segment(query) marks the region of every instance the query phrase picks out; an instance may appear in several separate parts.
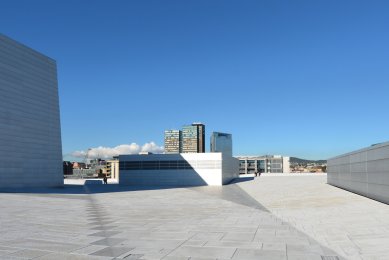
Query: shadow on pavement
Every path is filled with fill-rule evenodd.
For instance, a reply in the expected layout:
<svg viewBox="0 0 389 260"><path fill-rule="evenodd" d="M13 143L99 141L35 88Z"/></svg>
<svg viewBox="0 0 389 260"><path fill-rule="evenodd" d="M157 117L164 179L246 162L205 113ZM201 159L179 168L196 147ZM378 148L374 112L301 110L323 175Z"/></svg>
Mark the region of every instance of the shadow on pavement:
<svg viewBox="0 0 389 260"><path fill-rule="evenodd" d="M42 188L35 187L33 188L1 188L0 193L18 194L19 193L44 194L87 194L108 193L125 192L134 191L157 190L161 190L183 188L194 187L196 186L125 186L117 184L109 184L105 185L96 181L91 182L86 182L85 185L80 185L66 184L62 187Z"/></svg>
<svg viewBox="0 0 389 260"><path fill-rule="evenodd" d="M233 184L238 182L234 182L227 185L221 186L209 186L193 187L188 189L208 195L216 197L220 199L225 200L232 202L249 207L262 210L263 211L269 212L265 207L252 197L248 193L238 186Z"/></svg>
<svg viewBox="0 0 389 260"><path fill-rule="evenodd" d="M135 191L162 190L183 188L197 192L241 205L249 207L253 209L263 211L274 216L274 221L281 223L282 226L287 226L287 231L290 231L295 234L300 234L308 238L310 244L305 247L315 249L318 245L322 250L321 259L332 259L334 260L345 259L333 250L324 245L304 232L299 230L290 223L277 217L257 200L251 196L243 189L235 184L242 182L255 180L252 176L245 178L241 178L231 181L230 184L222 186L202 186L182 187L173 186L169 187L165 186L122 186L118 184L112 184L104 185L100 180L93 180L85 182L85 185L71 185L67 184L62 187L54 188L34 188L12 189L0 189L0 192L4 192L14 194L21 194L23 193L36 194L36 196L48 196L58 198L68 198L90 200L93 209L98 209L99 207L94 196L84 196L89 194L110 193ZM81 196L65 196L67 195L83 195ZM298 239L298 235L296 238L289 238L292 239ZM281 236L280 238L281 243L283 238ZM308 258L299 258L302 259L310 259Z"/></svg>
<svg viewBox="0 0 389 260"><path fill-rule="evenodd" d="M90 179L92 180L85 180L85 185L75 184L66 184L62 187L57 187L47 188L43 187L23 188L0 188L0 193L21 193L44 194L90 194L105 193L124 192L133 191L156 190L172 189L181 188L199 188L206 187L217 188L213 190L222 190L222 187L218 186L164 186L138 186L114 184L103 184L103 180ZM232 184L246 181L250 181L255 178L249 177L244 177L232 180L229 184ZM222 186L226 188L226 185Z"/></svg>
<svg viewBox="0 0 389 260"><path fill-rule="evenodd" d="M228 184L231 184L243 182L250 181L254 180L254 177L238 177L240 178L236 178L230 181Z"/></svg>

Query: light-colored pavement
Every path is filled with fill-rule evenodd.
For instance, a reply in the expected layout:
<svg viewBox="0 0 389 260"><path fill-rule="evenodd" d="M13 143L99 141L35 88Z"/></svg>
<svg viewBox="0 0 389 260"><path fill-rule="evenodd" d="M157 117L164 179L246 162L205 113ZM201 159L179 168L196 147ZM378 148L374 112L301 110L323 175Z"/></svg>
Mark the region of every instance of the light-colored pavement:
<svg viewBox="0 0 389 260"><path fill-rule="evenodd" d="M263 176L252 182L244 182L237 184L257 200L273 214L283 221L287 222L298 230L310 236L323 245L348 259L389 259L389 205L384 204L326 184L326 176L311 176L281 177Z"/></svg>
<svg viewBox="0 0 389 260"><path fill-rule="evenodd" d="M115 185L68 186L63 189L30 190L30 193L0 193L0 259L193 259L362 259L386 259L389 223L388 206L330 186L325 184L325 176L262 177L222 187L208 187L161 189L120 188Z"/></svg>

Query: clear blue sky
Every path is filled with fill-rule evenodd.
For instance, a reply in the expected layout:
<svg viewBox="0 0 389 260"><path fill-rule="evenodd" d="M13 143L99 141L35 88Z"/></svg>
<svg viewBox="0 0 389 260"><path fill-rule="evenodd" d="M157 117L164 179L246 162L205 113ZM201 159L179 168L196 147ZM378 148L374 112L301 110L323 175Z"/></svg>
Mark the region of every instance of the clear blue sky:
<svg viewBox="0 0 389 260"><path fill-rule="evenodd" d="M57 60L58 69L63 149L63 154L98 146L110 147L135 142L141 145L151 141L163 146L163 131L197 121L206 123L207 141L212 130L233 133L235 155L281 154L311 159L323 159L375 143L389 140L389 1L311 1L225 1L210 0L198 1L82 1L2 0L0 4L0 32Z"/></svg>

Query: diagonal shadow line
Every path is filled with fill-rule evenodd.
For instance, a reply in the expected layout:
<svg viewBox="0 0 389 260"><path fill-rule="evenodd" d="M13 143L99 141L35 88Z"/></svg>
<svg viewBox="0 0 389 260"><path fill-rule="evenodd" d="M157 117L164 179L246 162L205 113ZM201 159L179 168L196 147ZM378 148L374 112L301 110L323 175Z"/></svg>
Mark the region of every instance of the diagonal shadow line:
<svg viewBox="0 0 389 260"><path fill-rule="evenodd" d="M304 232L299 230L290 223L276 216L268 209L259 202L240 187L235 184L241 182L234 180L229 184L221 187L217 186L205 186L189 188L188 189L199 192L206 195L216 197L220 199L228 201L245 206L259 210L267 212L273 215L275 219L281 222L286 224L291 230L297 233L302 234L307 237L311 244L315 244L320 246L323 250L324 255L320 255L323 260L329 259L334 260L346 259L333 250L323 245L315 239L309 235Z"/></svg>
<svg viewBox="0 0 389 260"><path fill-rule="evenodd" d="M190 190L196 191L201 193L207 195L215 197L238 204L257 209L264 211L269 212L269 210L252 197L246 192L238 186L233 184L230 184L222 186L204 186L187 188Z"/></svg>
<svg viewBox="0 0 389 260"><path fill-rule="evenodd" d="M173 189L176 188L185 188L202 193L203 194L211 196L216 196L217 198L259 210L271 213L271 211L261 204L254 198L236 184L242 181L249 181L247 180L234 179L230 184L222 186L199 186L191 187L179 186L181 187L174 186L170 187L164 186L159 187L155 186L121 186L113 184L109 185L66 185L60 188L38 188L16 189L1 189L0 192L4 192L13 194L22 193L35 193L36 196L47 196L64 197L69 198L68 194L78 194L83 196L77 196L78 199L85 198L85 194L90 199L93 206L98 206L95 202L92 194L100 193L121 192L144 190ZM328 253L338 257L338 259L345 259L332 250L322 245L314 239L305 233L296 229L293 225L271 214L277 219L288 225L292 229L304 235L322 248ZM104 223L101 223L103 228Z"/></svg>

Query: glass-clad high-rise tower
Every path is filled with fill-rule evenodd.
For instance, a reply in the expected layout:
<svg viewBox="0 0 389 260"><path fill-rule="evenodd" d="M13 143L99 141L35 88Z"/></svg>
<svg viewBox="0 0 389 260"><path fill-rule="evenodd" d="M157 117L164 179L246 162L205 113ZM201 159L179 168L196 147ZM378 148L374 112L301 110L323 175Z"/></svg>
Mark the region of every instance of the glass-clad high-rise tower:
<svg viewBox="0 0 389 260"><path fill-rule="evenodd" d="M182 152L185 153L204 153L205 151L205 125L201 123L194 123L191 125L183 126L182 131Z"/></svg>
<svg viewBox="0 0 389 260"><path fill-rule="evenodd" d="M213 132L211 136L211 143L210 141L211 147L210 147L211 152L221 152L226 155L231 156L232 156L232 135L230 134L217 132Z"/></svg>

